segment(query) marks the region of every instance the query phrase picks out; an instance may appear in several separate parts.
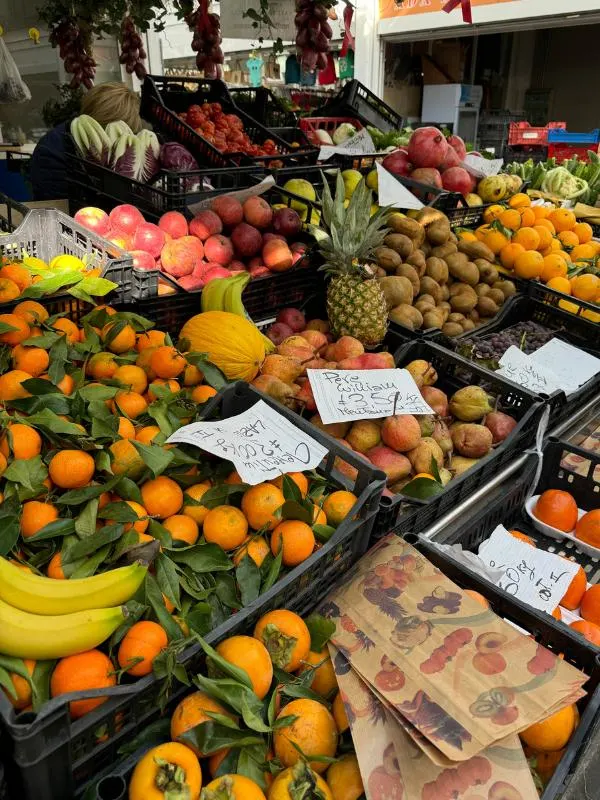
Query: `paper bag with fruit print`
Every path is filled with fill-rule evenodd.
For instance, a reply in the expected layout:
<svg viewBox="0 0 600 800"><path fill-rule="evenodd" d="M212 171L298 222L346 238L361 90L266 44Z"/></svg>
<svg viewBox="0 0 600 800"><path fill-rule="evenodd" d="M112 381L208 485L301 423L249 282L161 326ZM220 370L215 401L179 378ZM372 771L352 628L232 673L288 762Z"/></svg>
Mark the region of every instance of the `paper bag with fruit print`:
<svg viewBox="0 0 600 800"><path fill-rule="evenodd" d="M583 696L581 687L588 677L480 605L441 573L417 551L395 535L382 540L359 563L346 583L326 600L320 611L337 623L332 643L344 654L358 674L377 689L384 700L446 758L456 762L471 758L493 743L526 728Z"/></svg>
<svg viewBox="0 0 600 800"><path fill-rule="evenodd" d="M341 653L330 644L330 653L335 666L336 676L348 718L367 799L368 800L538 800L538 794L518 737L510 736L471 759L443 767L434 765L398 724L397 720L374 695L367 684L356 674Z"/></svg>

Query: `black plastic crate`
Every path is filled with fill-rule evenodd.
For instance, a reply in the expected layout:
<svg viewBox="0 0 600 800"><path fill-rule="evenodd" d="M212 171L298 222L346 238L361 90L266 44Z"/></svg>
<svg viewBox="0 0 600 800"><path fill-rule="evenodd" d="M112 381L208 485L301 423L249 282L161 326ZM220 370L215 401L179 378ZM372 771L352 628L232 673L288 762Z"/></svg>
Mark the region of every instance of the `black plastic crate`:
<svg viewBox="0 0 600 800"><path fill-rule="evenodd" d="M286 126L282 127L275 127L269 128L270 131L281 139L282 139L293 149L300 147L303 148L313 147L310 142L304 131L302 131L298 126ZM306 169L306 167L302 167L301 169ZM278 168L279 170L283 168Z"/></svg>
<svg viewBox="0 0 600 800"><path fill-rule="evenodd" d="M336 96L315 112L312 116L354 116L364 124L373 126L384 132L401 129L404 125L402 117L363 84L356 80L350 80Z"/></svg>
<svg viewBox="0 0 600 800"><path fill-rule="evenodd" d="M297 123L296 113L287 109L281 100L268 87L230 87L228 92L236 107L242 110L268 128L295 128Z"/></svg>
<svg viewBox="0 0 600 800"><path fill-rule="evenodd" d="M516 162L521 163L531 160L535 163L546 161L548 157L548 148L535 146L530 147L506 146L503 151L502 157L506 163Z"/></svg>
<svg viewBox="0 0 600 800"><path fill-rule="evenodd" d="M142 87L141 116L150 122L157 132L187 147L200 165L227 167L239 165L259 165L273 168L287 163L296 164L316 164L318 148L293 148L235 105L222 91L223 81L204 79L168 78L160 76L146 76ZM176 115L187 111L191 104L200 104L204 102L219 102L226 113L234 113L243 121L245 131L254 143L261 144L269 139L275 142L278 152L272 156L250 157L242 153L222 153ZM184 90L187 84L193 84L197 89L193 92Z"/></svg>
<svg viewBox="0 0 600 800"><path fill-rule="evenodd" d="M402 535L410 532L418 533L427 529L432 523L484 485L508 462L534 442L538 426L542 417L544 406L539 397L517 385L428 340L421 340L401 345L395 352L395 364L400 368L416 359L423 359L431 363L437 372L439 377L435 385L450 395L466 385L480 385L490 394L499 399L499 408L517 419L518 425L504 442L497 446L474 467L450 482L442 493L426 500L410 499L398 494L391 497L382 497L380 510L373 533L376 540L390 531Z"/></svg>
<svg viewBox="0 0 600 800"><path fill-rule="evenodd" d="M118 748L143 726L159 716L158 702L160 683L150 674L135 683L113 688L74 693L50 700L38 715L22 714L17 717L5 694L0 691L0 716L5 742L3 754L12 791L23 800L62 800L73 796L98 774L116 762ZM239 382L229 386L207 404L204 419L216 419L237 415L262 400L326 447L328 453L318 470L341 488L350 488L357 496L356 513L341 524L329 540L307 560L287 574L253 603L235 614L205 637L213 645L225 638L252 629L259 617L270 610L284 607L304 615L327 596L333 584L343 576L352 564L366 552L384 484L384 476L356 454L351 453L334 439L258 392L247 383ZM89 714L75 721L69 719L68 701L107 694L110 699ZM192 675L204 661L201 645L193 644L179 657ZM357 470L356 479L342 481L334 466L335 457L341 457ZM172 701L190 690L181 685L173 691Z"/></svg>
<svg viewBox="0 0 600 800"><path fill-rule="evenodd" d="M438 332L433 339L439 344L453 350L460 347L463 340L468 339L481 340L523 321L534 321L556 331L556 337L596 356L600 356L600 326L579 316L531 296L515 295L506 301L496 318L485 325L451 339ZM600 374L597 374L575 392L567 397L562 391L554 393L547 401L550 406L550 426L555 427L568 420L576 410L582 407L600 391Z"/></svg>
<svg viewBox="0 0 600 800"><path fill-rule="evenodd" d="M407 537L436 567L461 588L477 591L487 599L493 611L499 616L529 632L537 642L554 652L563 654L566 661L579 668L590 677L584 687L588 694L578 702L580 721L553 775L541 796L541 800L558 800L563 796L572 775L595 726L600 709L600 657L597 649L580 637L571 636L562 624L550 616L534 609L507 594L474 572L466 571L461 564L437 549L434 544L425 540L414 541L414 537Z"/></svg>
<svg viewBox="0 0 600 800"><path fill-rule="evenodd" d="M67 177L70 211L74 212L83 205L108 206L109 211L117 204L130 203L136 206L149 221L155 221L167 211L176 210L184 213L189 206L219 194L247 188L259 182L264 176L264 170L258 167L214 168L184 172L162 171L147 184L117 173L111 169L89 161L71 153L67 158L68 166Z"/></svg>
<svg viewBox="0 0 600 800"><path fill-rule="evenodd" d="M600 305L585 301L549 288L537 280L528 280L527 285L527 291L531 298L553 306L562 311L568 316L585 322L585 330L593 331L587 348L594 352L600 352ZM567 311L564 304L569 304L569 308L575 307L576 311Z"/></svg>

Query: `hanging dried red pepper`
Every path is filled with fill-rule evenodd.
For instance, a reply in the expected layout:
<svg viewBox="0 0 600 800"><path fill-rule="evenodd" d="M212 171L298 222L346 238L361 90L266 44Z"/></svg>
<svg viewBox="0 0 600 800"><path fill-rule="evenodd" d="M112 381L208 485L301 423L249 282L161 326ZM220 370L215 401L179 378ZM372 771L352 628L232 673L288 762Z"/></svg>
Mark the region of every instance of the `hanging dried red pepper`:
<svg viewBox="0 0 600 800"><path fill-rule="evenodd" d="M448 2L444 5L442 10L447 13L449 13L453 10L460 4L462 9L463 22L469 24L473 24L471 4L470 0L448 0Z"/></svg>

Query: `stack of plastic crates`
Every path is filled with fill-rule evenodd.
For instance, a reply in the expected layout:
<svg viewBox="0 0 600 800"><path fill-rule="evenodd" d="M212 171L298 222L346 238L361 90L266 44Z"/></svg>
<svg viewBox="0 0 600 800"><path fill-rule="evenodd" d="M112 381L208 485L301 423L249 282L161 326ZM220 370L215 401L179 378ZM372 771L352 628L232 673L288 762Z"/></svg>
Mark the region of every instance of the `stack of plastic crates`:
<svg viewBox="0 0 600 800"><path fill-rule="evenodd" d="M482 112L479 119L478 138L478 145L479 149L493 148L494 152L499 158L508 144L509 125L524 119L526 115L503 110L498 111Z"/></svg>
<svg viewBox="0 0 600 800"><path fill-rule="evenodd" d="M505 161L525 161L531 159L535 161L543 161L549 156L548 145L550 133L556 130L566 130L566 122L549 122L544 126L533 126L527 121L509 123L508 145L505 149L504 156Z"/></svg>
<svg viewBox="0 0 600 800"><path fill-rule="evenodd" d="M589 158L588 151L592 151L597 153L600 149L600 129L597 128L587 133L572 133L562 129L551 130L548 134L548 156L556 158L558 162L576 157L581 161L589 162Z"/></svg>

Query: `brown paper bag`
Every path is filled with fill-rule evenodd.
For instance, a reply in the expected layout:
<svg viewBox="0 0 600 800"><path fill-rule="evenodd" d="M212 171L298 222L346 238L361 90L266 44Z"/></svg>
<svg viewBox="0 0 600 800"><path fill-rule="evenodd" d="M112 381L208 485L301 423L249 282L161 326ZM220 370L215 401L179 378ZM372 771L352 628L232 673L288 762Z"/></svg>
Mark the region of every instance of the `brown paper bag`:
<svg viewBox="0 0 600 800"><path fill-rule="evenodd" d="M320 610L337 624L331 643L341 651L361 678L375 687L382 697L446 758L452 761L468 760L497 741L526 728L585 695L581 687L588 677L473 600L402 539L392 535L384 539L361 560L349 580L331 595Z"/></svg>
<svg viewBox="0 0 600 800"><path fill-rule="evenodd" d="M330 645L330 652L335 665L336 675L346 710L367 800L451 800L487 798L491 800L539 800L536 788L518 737L513 735L502 740L471 759L443 767L434 765L398 724L397 717L391 715L372 693L369 687L353 670L340 652Z"/></svg>

